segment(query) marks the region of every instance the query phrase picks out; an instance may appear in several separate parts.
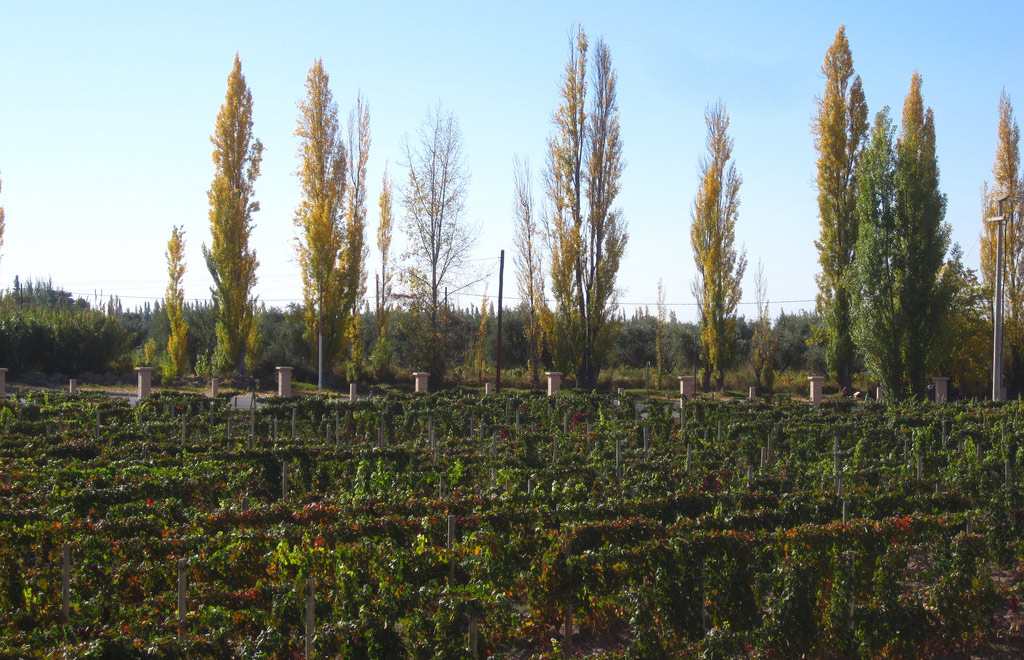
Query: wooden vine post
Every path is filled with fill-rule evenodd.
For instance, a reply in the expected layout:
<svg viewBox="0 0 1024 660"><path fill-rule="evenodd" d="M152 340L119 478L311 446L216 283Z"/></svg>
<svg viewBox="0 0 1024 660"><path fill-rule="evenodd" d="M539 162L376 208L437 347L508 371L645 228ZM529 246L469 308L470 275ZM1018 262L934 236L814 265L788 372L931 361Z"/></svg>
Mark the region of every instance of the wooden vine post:
<svg viewBox="0 0 1024 660"><path fill-rule="evenodd" d="M313 636L315 628L315 578L309 577L306 581L305 636L305 660L310 660L313 656Z"/></svg>
<svg viewBox="0 0 1024 660"><path fill-rule="evenodd" d="M177 579L178 591L177 596L179 629L178 634L179 642L183 638L187 615L187 576L186 572L187 564L184 558L178 560L177 569Z"/></svg>
<svg viewBox="0 0 1024 660"><path fill-rule="evenodd" d="M572 576L572 567L570 561L572 553L572 539L570 535L566 541L565 550L566 572L566 588L564 612L564 622L563 643L562 647L563 653L563 658L571 658L573 654L573 599Z"/></svg>
<svg viewBox="0 0 1024 660"><path fill-rule="evenodd" d="M70 543L64 542L62 546L62 622L65 624L69 623L70 613L70 579L71 557L71 548Z"/></svg>

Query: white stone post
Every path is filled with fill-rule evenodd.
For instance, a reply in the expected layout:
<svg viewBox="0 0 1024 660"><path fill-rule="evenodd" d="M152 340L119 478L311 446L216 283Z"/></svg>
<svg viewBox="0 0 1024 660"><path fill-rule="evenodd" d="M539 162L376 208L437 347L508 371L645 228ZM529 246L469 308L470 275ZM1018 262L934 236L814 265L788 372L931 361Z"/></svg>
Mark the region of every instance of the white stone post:
<svg viewBox="0 0 1024 660"><path fill-rule="evenodd" d="M215 377L211 377L211 397L215 399L218 395L219 387L219 378Z"/></svg>
<svg viewBox="0 0 1024 660"><path fill-rule="evenodd" d="M548 383L548 396L552 396L560 391L563 372L545 372Z"/></svg>
<svg viewBox="0 0 1024 660"><path fill-rule="evenodd" d="M0 396L6 395L6 374L9 370L6 368L0 368Z"/></svg>
<svg viewBox="0 0 1024 660"><path fill-rule="evenodd" d="M349 383L349 402L354 403L357 399L357 383Z"/></svg>
<svg viewBox="0 0 1024 660"><path fill-rule="evenodd" d="M140 401L151 394L151 388L153 367L136 367L137 377L138 377L137 396Z"/></svg>
<svg viewBox="0 0 1024 660"><path fill-rule="evenodd" d="M687 400L693 400L694 386L695 376L679 376L680 390L680 395Z"/></svg>
<svg viewBox="0 0 1024 660"><path fill-rule="evenodd" d="M883 389L881 386L877 386L876 389L876 400L878 401L882 401L883 397Z"/></svg>
<svg viewBox="0 0 1024 660"><path fill-rule="evenodd" d="M810 398L812 405L817 406L822 402L822 391L824 376L810 376L808 378L810 385Z"/></svg>
<svg viewBox="0 0 1024 660"><path fill-rule="evenodd" d="M748 398L749 400L753 400L757 398L757 392L756 387L752 386L750 388L749 386Z"/></svg>
<svg viewBox="0 0 1024 660"><path fill-rule="evenodd" d="M73 395L78 393L77 380L75 379L69 379L69 394Z"/></svg>
<svg viewBox="0 0 1024 660"><path fill-rule="evenodd" d="M417 393L427 393L429 389L428 381L430 373L426 372L413 372L414 382L414 391Z"/></svg>
<svg viewBox="0 0 1024 660"><path fill-rule="evenodd" d="M486 382L484 388L484 395L488 395L492 394L492 385L490 382Z"/></svg>
<svg viewBox="0 0 1024 660"><path fill-rule="evenodd" d="M279 366L276 370L278 378L278 397L284 397L291 396L291 378L293 367Z"/></svg>
<svg viewBox="0 0 1024 660"><path fill-rule="evenodd" d="M950 379L947 377L933 377L935 399L935 403L945 403L948 399L948 383Z"/></svg>

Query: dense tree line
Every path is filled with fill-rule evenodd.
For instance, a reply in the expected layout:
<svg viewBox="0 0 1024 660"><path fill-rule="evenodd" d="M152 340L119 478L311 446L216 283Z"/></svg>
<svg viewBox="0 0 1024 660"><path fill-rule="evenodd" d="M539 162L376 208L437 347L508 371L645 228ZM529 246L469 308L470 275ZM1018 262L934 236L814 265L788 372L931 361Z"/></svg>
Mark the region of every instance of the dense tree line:
<svg viewBox="0 0 1024 660"><path fill-rule="evenodd" d="M13 378L31 370L74 377L84 372L130 372L134 366L159 362L172 334L168 305L157 301L126 311L116 298L101 306L76 297L47 282L18 286L0 299L0 365L10 369ZM284 308L261 308L255 318L262 340L261 352L252 358L252 376L271 377L276 366L294 366L297 379L312 383L317 381L316 353L309 350L304 305L294 304ZM493 307L486 310L490 318L482 346L478 346L482 315L479 307L450 308L441 313L443 349L452 367L452 381L473 384L493 379L497 336ZM418 335L421 325L417 311L399 306L388 311L390 362L376 365L368 358L361 367L366 381L394 382L408 380L408 374L421 368ZM607 359L606 368L648 369L653 387L657 369L658 315L640 310L632 316L616 318L620 329ZM825 367L822 348L807 344L818 317L808 313L782 313L772 323L778 338L775 367L779 372L818 373ZM183 354L182 376L209 376L215 372L217 311L211 303L184 303L180 312L188 329ZM676 377L702 368L698 325L671 318L664 323L663 388L674 389ZM529 312L523 305L503 310L504 373L520 374L513 384L529 386L530 347L525 330L530 324ZM736 359L740 363L751 361L757 321L739 317L736 326ZM364 307L359 315L364 341L370 345L379 331L377 310ZM479 353L485 357L485 371L482 380L473 360ZM551 354L541 356L543 369L554 368ZM346 367L339 364L337 377L344 380Z"/></svg>

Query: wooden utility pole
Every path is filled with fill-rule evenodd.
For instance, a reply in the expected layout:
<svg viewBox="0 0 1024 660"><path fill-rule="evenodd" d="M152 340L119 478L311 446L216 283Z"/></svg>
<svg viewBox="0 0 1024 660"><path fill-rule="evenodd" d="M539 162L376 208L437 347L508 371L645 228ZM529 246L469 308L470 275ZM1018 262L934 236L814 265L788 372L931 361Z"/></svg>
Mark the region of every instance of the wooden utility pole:
<svg viewBox="0 0 1024 660"><path fill-rule="evenodd" d="M503 287L504 250L500 250L499 280L497 319L497 345L496 368L496 380L495 387L497 392L501 392L501 377L503 357L502 332L502 309Z"/></svg>

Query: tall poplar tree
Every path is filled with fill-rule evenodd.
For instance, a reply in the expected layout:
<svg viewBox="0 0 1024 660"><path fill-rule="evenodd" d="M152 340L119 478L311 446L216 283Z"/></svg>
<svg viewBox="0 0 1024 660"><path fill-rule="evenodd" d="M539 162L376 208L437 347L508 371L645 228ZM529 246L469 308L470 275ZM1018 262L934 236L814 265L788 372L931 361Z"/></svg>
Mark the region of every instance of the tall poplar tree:
<svg viewBox="0 0 1024 660"><path fill-rule="evenodd" d="M390 320L389 311L393 275L390 265L390 250L392 238L393 209L392 192L392 185L386 168L385 167L379 200L379 211L380 215L376 238L377 246L381 261L380 272L375 274L376 282L376 317L378 329L378 335L371 354L371 360L378 380L389 370L391 354L388 332Z"/></svg>
<svg viewBox="0 0 1024 660"><path fill-rule="evenodd" d="M841 25L821 67L826 79L825 93L817 99L818 108L812 127L818 154L817 179L820 234L816 243L821 271L816 277L819 289L816 306L823 322L817 334L825 345L827 366L836 374L840 387L850 387L855 350L851 330L851 298L849 273L854 260L854 249L858 234L856 171L868 131L867 108L860 78L854 73L852 56L845 33L845 27Z"/></svg>
<svg viewBox="0 0 1024 660"><path fill-rule="evenodd" d="M701 157L699 165L700 180L692 211L691 244L697 269L693 290L700 312L700 332L703 356L702 380L704 389L709 389L713 375L719 390L724 387L724 375L734 359L737 306L742 295L741 282L746 266L745 254L738 252L735 245L735 225L738 217L739 191L742 180L731 159L733 140L728 136L729 116L724 105L720 102L705 110L707 154Z"/></svg>
<svg viewBox="0 0 1024 660"><path fill-rule="evenodd" d="M984 286L989 302L989 318L991 318L995 286L997 236L997 225L987 220L998 215L998 206L994 200L998 196L1006 194L1011 196L1003 205L1003 214L1014 214L1015 222L1004 224L1003 248L1004 336L1008 349L1006 374L1014 392L1024 390L1024 228L1020 222L1021 194L1024 189L1024 182L1021 178L1019 143L1020 132L1009 97L1004 89L999 100L996 154L992 169L993 184L983 186L982 201L981 267Z"/></svg>
<svg viewBox="0 0 1024 660"><path fill-rule="evenodd" d="M405 274L411 288L416 308L422 310L425 327L418 334L417 358L426 370L439 378L443 378L447 368L448 355L443 316L446 289L465 272L469 255L478 235L477 229L466 222L463 216L469 176L465 164L461 131L454 113L438 106L430 111L420 129L415 147L407 140L405 146L408 180L403 193L409 249L407 255L411 262Z"/></svg>
<svg viewBox="0 0 1024 660"><path fill-rule="evenodd" d="M557 367L575 372L577 388L596 389L600 371L613 343L618 326L615 318L617 273L627 240L626 226L621 209L614 207L623 168L616 86L617 80L608 46L601 39L596 42L591 82L592 94L589 110L586 103L588 41L582 28L578 27L560 91L562 102L554 114L555 133L548 142L547 192L552 208L548 231L551 248L552 293L555 301L553 346Z"/></svg>
<svg viewBox="0 0 1024 660"><path fill-rule="evenodd" d="M255 315L256 298L253 293L258 263L255 253L249 246L253 214L259 210L259 203L254 200L254 183L260 172L263 146L252 134L252 97L241 71L240 59L236 53L232 70L229 76L225 101L218 114L215 132L211 137L215 175L208 193L212 246L202 248L205 260L214 282L213 303L217 319L216 328L217 344L214 363L218 373L235 369L240 376L246 373L247 360L254 361L260 344Z"/></svg>
<svg viewBox="0 0 1024 660"><path fill-rule="evenodd" d="M539 387L541 362L544 343L544 318L547 308L544 296L545 285L542 267L542 239L539 223L535 211L530 168L528 161L521 161L517 158L514 162L514 185L513 204L515 219L514 245L516 250L514 259L517 269L517 284L521 308L525 313L523 331L527 346L527 365L533 388Z"/></svg>
<svg viewBox="0 0 1024 660"><path fill-rule="evenodd" d="M165 294L165 309L168 317L170 330L163 368L163 377L168 380L184 375L186 364L187 334L188 329L183 317L184 297L182 282L185 270L184 255L184 231L182 227L174 226L167 247L166 256L168 268L169 281Z"/></svg>
<svg viewBox="0 0 1024 660"><path fill-rule="evenodd" d="M366 289L366 271L365 264L368 251L365 239L366 205L366 174L371 140L369 107L360 93L348 121L348 137L350 152L348 167L348 183L349 193L345 216L347 238L342 262L345 276L345 306L349 317L346 336L349 349L348 374L350 381L356 381L363 369L365 349L362 338L361 318L357 309Z"/></svg>
<svg viewBox="0 0 1024 660"><path fill-rule="evenodd" d="M346 325L350 309L345 300L347 282L340 263L347 241L343 217L345 212L346 172L345 150L339 131L336 105L329 87L329 79L321 60L317 59L309 71L306 81L306 98L298 104L299 112L295 134L300 140L300 164L297 174L300 180L301 200L293 220L300 233L296 245L302 277L306 338L315 354L326 363L324 371L328 381L333 373L332 365L341 358L345 345Z"/></svg>
<svg viewBox="0 0 1024 660"><path fill-rule="evenodd" d="M937 353L944 345L945 321L953 299L953 268L943 268L949 244L950 227L944 221L946 198L938 189L939 172L936 159L934 117L932 111L924 107L921 91L921 77L915 72L904 105L899 139L894 142L895 131L886 108L878 113L858 175L860 227L856 246L854 323L855 337L873 374L893 398L924 397L928 370L948 357Z"/></svg>

